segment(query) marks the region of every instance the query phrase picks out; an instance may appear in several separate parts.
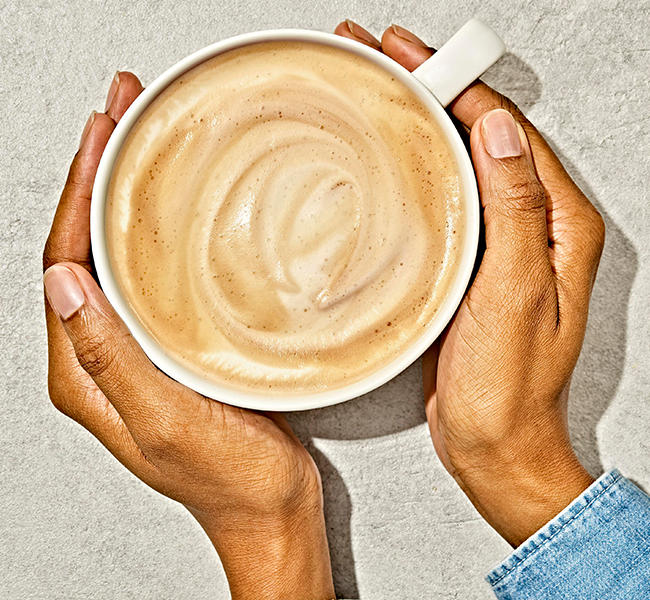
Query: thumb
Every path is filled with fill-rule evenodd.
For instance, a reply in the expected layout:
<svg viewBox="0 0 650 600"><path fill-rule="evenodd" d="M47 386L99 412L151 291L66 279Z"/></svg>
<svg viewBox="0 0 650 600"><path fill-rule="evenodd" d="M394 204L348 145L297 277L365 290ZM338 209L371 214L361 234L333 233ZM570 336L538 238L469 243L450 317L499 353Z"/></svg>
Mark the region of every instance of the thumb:
<svg viewBox="0 0 650 600"><path fill-rule="evenodd" d="M470 141L481 201L484 210L486 255L498 255L500 261L509 266L524 265L530 267L532 263L550 265L548 250L548 235L546 209L547 205L547 193L537 175L528 139L523 129L510 112L503 109L496 109L485 114L476 121L471 131Z"/></svg>
<svg viewBox="0 0 650 600"><path fill-rule="evenodd" d="M59 318L72 343L79 364L89 374L123 419L130 431L157 420L156 415L169 401L164 399L170 395L162 393L160 375L110 304L89 272L76 263L58 263L47 270L44 275L44 286L49 304ZM171 385L176 383L169 379Z"/></svg>

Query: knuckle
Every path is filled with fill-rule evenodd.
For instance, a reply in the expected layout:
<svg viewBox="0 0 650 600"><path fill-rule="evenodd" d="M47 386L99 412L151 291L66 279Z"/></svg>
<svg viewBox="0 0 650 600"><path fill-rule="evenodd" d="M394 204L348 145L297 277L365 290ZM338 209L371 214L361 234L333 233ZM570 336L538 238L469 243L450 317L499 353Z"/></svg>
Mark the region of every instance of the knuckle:
<svg viewBox="0 0 650 600"><path fill-rule="evenodd" d="M86 417L84 407L89 404L88 399L90 393L90 389L82 385L65 385L62 378L56 376L51 374L48 379L48 392L50 400L55 409L67 417L85 426Z"/></svg>
<svg viewBox="0 0 650 600"><path fill-rule="evenodd" d="M48 378L48 395L53 406L60 412L66 415L68 415L66 399L67 395L59 383L58 379L50 375Z"/></svg>
<svg viewBox="0 0 650 600"><path fill-rule="evenodd" d="M556 294L554 287L537 281L535 284L531 285L522 286L521 292L521 303L523 307L523 311L529 318L532 317L533 322L537 323L546 317L551 316L556 320L557 314Z"/></svg>
<svg viewBox="0 0 650 600"><path fill-rule="evenodd" d="M546 269L543 264L536 265L532 261L524 271L520 265L512 264L509 268L505 267L500 279L501 283L500 288L501 307L500 316L502 321L537 328L540 324L556 320L557 316L557 299L555 287L551 278L546 275Z"/></svg>
<svg viewBox="0 0 650 600"><path fill-rule="evenodd" d="M593 244L595 250L600 254L601 253L605 243L606 233L606 227L605 222L602 216L598 211L598 210L592 207L590 210L589 221L587 228L588 235Z"/></svg>
<svg viewBox="0 0 650 600"><path fill-rule="evenodd" d="M75 262L73 261L67 261L68 257L65 248L70 245L68 240L69 234L65 231L59 231L54 226L49 235L44 248L42 259L43 273L50 267L61 262Z"/></svg>
<svg viewBox="0 0 650 600"><path fill-rule="evenodd" d="M593 205L577 206L570 220L573 231L570 247L576 259L574 267L582 267L585 271L590 271L599 261L605 244L606 226L603 217Z"/></svg>
<svg viewBox="0 0 650 600"><path fill-rule="evenodd" d="M540 182L536 180L528 179L514 182L504 186L499 192L499 196L504 210L512 214L523 213L536 212L546 208L547 197L546 191Z"/></svg>
<svg viewBox="0 0 650 600"><path fill-rule="evenodd" d="M197 447L192 448L192 440L196 438L196 421L187 410L187 405L167 402L165 398L159 396L160 401L155 402L156 409L139 415L139 421L137 429L138 442L144 453L154 464L163 462L168 464L177 462L187 456L189 452L193 452L198 461ZM154 394L162 393L154 390Z"/></svg>
<svg viewBox="0 0 650 600"><path fill-rule="evenodd" d="M158 414L155 420L139 428L138 441L148 459L155 463L164 461L171 462L184 453L185 441L189 438L181 426L169 415L162 415Z"/></svg>
<svg viewBox="0 0 650 600"><path fill-rule="evenodd" d="M42 267L44 272L50 267L58 263L67 262L79 264L92 274L94 273L92 261L89 251L83 255L81 255L73 250L79 246L79 239L73 232L57 227L53 227L44 247L42 258Z"/></svg>
<svg viewBox="0 0 650 600"><path fill-rule="evenodd" d="M81 154L77 153L73 159L70 166L62 194L62 196L75 197L79 197L84 200L90 200L89 188L89 184L84 167L84 161ZM101 115L97 114L96 119Z"/></svg>
<svg viewBox="0 0 650 600"><path fill-rule="evenodd" d="M50 399L55 409L70 419L76 422L84 427L88 428L92 422L87 407L93 400L89 400L90 394L90 390L83 388L66 390L58 389L55 391L50 390Z"/></svg>
<svg viewBox="0 0 650 600"><path fill-rule="evenodd" d="M84 337L78 340L76 344L77 359L84 370L94 377L106 378L112 374L119 371L115 364L119 357L116 346L117 338L117 332L109 330L105 328L98 334Z"/></svg>
<svg viewBox="0 0 650 600"><path fill-rule="evenodd" d="M509 98L493 90L488 94L485 93L485 88L475 86L468 89L466 93L474 107L477 107L478 114L484 114L493 110L501 108L506 110L523 123L526 120L523 114L516 104Z"/></svg>

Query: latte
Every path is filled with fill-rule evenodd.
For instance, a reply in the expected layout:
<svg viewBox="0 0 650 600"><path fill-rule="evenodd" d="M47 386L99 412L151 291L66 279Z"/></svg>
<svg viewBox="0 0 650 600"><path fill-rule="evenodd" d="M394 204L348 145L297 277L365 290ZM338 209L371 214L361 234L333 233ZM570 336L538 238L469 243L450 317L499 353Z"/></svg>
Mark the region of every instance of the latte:
<svg viewBox="0 0 650 600"><path fill-rule="evenodd" d="M313 393L354 383L386 366L419 339L452 288L463 241L463 197L454 157L443 132L417 95L379 66L353 53L314 42L264 42L226 52L185 73L154 100L129 132L112 173L106 211L107 241L111 265L121 292L144 327L172 359L211 382L242 391L272 395Z"/></svg>

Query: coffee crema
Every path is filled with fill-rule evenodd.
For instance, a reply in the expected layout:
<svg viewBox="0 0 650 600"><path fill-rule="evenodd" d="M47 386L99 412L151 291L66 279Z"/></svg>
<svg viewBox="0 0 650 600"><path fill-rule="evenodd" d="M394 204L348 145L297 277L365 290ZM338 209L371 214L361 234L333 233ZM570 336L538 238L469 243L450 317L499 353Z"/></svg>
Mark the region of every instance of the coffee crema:
<svg viewBox="0 0 650 600"><path fill-rule="evenodd" d="M287 41L260 43L228 51L188 71L168 87L148 107L128 134L112 173L106 211L107 240L111 266L120 289L137 318L172 359L211 382L245 392L270 395L315 393L354 383L388 365L420 338L447 296L455 277L463 240L463 201L457 165L442 129L412 90L375 63L348 51L316 43Z"/></svg>

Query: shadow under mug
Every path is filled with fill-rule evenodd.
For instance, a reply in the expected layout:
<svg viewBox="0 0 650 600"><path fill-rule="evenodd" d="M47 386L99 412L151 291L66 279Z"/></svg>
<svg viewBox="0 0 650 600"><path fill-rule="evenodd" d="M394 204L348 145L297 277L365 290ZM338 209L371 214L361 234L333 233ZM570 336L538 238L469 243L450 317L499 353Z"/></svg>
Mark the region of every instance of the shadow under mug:
<svg viewBox="0 0 650 600"><path fill-rule="evenodd" d="M174 379L205 396L240 407L268 411L293 411L320 408L358 397L375 389L395 377L413 363L439 336L453 316L463 297L470 279L476 257L480 224L480 206L475 176L469 155L454 125L444 108L471 83L500 58L505 50L503 42L491 28L478 19L471 19L439 50L412 73L387 56L358 42L332 34L308 30L286 29L263 31L244 34L221 41L195 52L166 71L142 92L125 113L112 134L102 156L93 186L90 221L92 253L99 281L108 299L151 361L161 370ZM466 237L453 285L434 319L415 343L389 364L358 382L339 388L312 394L276 397L239 391L216 384L185 368L166 353L142 325L121 293L111 268L107 246L105 217L107 196L112 171L122 145L130 130L147 107L161 92L181 75L205 61L230 50L257 43L270 41L301 41L333 46L363 57L377 64L412 90L430 112L445 134L457 163L464 207Z"/></svg>

